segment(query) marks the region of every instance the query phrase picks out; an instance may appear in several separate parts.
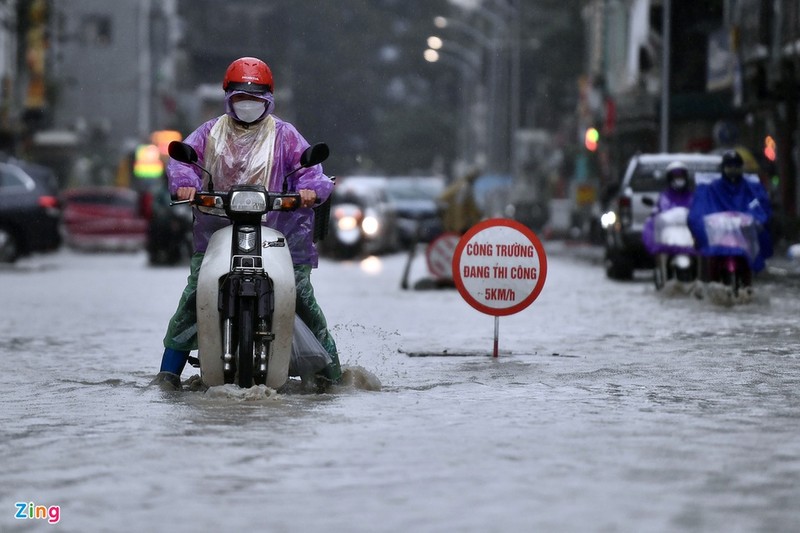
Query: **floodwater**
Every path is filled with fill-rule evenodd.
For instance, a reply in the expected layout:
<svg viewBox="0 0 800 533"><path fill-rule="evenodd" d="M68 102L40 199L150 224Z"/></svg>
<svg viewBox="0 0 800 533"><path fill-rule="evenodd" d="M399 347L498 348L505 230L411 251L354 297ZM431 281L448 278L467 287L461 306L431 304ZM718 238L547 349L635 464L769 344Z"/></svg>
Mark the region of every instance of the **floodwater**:
<svg viewBox="0 0 800 533"><path fill-rule="evenodd" d="M312 278L352 380L328 394L277 393L261 387L242 392L230 386L168 394L147 386L160 362L161 338L184 284L189 267L150 268L144 255L84 255L63 251L0 270L0 358L6 367L0 379L0 531L143 531L508 532L512 531L607 532L787 532L800 530L800 307L796 277L771 275L757 281L758 299L747 305L726 307L680 294L656 294L646 279L623 284L606 280L601 267L575 258L561 247L548 243L548 279L538 299L522 313L500 319L500 357L492 359L493 318L471 309L454 290L401 291L402 255L340 263L324 261ZM31 503L58 516L58 523L26 516ZM369 377L378 378L381 390L370 390Z"/></svg>

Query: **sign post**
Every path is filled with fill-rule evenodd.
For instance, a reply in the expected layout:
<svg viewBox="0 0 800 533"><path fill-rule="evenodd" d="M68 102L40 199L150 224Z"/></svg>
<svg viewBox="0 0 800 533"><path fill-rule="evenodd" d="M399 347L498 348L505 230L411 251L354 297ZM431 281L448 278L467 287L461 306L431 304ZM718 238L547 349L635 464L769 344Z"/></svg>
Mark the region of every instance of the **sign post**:
<svg viewBox="0 0 800 533"><path fill-rule="evenodd" d="M495 317L493 357L498 357L499 339L499 317L514 314L528 307L538 296L544 285L547 272L547 263L544 249L540 241L530 229L514 220L498 218L482 221L471 228L460 238L453 257L452 272L457 289L466 302L478 311Z"/></svg>

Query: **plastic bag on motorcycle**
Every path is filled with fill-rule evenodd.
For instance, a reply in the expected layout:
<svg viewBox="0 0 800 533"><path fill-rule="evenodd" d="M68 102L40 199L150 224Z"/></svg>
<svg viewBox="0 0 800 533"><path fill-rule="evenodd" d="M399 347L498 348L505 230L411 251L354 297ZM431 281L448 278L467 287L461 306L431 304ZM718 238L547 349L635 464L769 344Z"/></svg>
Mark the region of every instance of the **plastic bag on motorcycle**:
<svg viewBox="0 0 800 533"><path fill-rule="evenodd" d="M314 375L332 362L331 357L305 323L301 320L299 316L295 315L291 355L289 367L289 375L292 376L305 378Z"/></svg>

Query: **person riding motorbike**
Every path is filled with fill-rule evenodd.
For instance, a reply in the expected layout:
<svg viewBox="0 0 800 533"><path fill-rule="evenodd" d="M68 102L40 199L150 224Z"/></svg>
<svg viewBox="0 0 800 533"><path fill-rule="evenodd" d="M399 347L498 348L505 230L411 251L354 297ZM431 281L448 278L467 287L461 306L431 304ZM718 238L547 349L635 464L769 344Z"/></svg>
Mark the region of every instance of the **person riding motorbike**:
<svg viewBox="0 0 800 533"><path fill-rule="evenodd" d="M746 273L742 283L748 287L751 282L751 272L757 272L765 268L765 260L773 254L772 241L768 226L771 214L771 208L767 192L758 180L747 179L743 174L744 163L740 154L734 150L729 150L723 154L720 166L721 178L712 180L708 183L698 183L694 193L688 216L688 223L695 240L696 247L705 258L701 270L701 280L707 282L722 279L723 263L720 256L714 254L716 247L710 244L703 217L710 214L729 211L749 214L753 217L757 230L759 250L757 256L749 258L748 268L742 270ZM747 261L746 257L739 257L737 261Z"/></svg>
<svg viewBox="0 0 800 533"><path fill-rule="evenodd" d="M299 167L301 154L310 145L293 125L274 115L273 78L271 70L265 62L252 56L235 59L227 68L222 85L225 95L225 113L202 124L183 141L196 149L199 164L208 170L214 178L213 185L216 190L228 190L231 186L240 184L263 185L269 190L282 190L284 176ZM331 356L332 362L317 375L319 384L337 383L342 375L335 342L328 329L326 319L316 300L310 279L311 269L318 267L318 254L313 241L314 217L312 208L317 200L324 201L332 193L333 181L323 174L320 165L296 171L289 179L289 189L298 191L301 199L301 208L295 211L275 211L267 214L264 223L284 234L293 260L296 288L296 312ZM227 219L204 214L194 209L194 249L187 284L163 340L164 350L160 370L153 382L165 389L181 389L180 377L191 351L198 349L196 297L198 274L210 237L214 232L231 223ZM167 169L170 192L180 200L192 200L198 190L206 190L208 185L198 168L170 159Z"/></svg>
<svg viewBox="0 0 800 533"><path fill-rule="evenodd" d="M660 193L652 214L647 219L644 224L642 237L644 245L649 252L654 255L659 252L659 246L656 241L655 230L655 218L657 214L678 207L689 208L692 198L692 186L688 168L683 162L675 161L667 165L666 172L667 187Z"/></svg>

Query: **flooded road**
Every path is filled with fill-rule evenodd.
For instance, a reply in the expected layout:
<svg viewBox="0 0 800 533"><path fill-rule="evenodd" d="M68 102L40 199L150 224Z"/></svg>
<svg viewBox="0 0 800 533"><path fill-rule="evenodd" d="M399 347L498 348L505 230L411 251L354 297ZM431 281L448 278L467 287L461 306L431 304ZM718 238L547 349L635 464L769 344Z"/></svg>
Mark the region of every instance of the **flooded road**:
<svg viewBox="0 0 800 533"><path fill-rule="evenodd" d="M324 262L311 278L351 375L375 374L383 384L379 392L349 382L329 394L279 394L261 389L214 388L207 392L164 393L147 387L160 362L161 340L189 268L149 268L144 255L80 255L64 251L1 270L0 359L6 367L0 378L0 531L292 531L377 532L416 531L787 532L800 530L800 293L794 278L771 276L756 281L760 297L747 306L723 307L682 295L658 295L646 279L624 284L606 280L602 269L548 243L548 280L539 298L526 311L500 319L500 358L491 359L493 319L470 308L455 291L404 291L399 288L405 257L398 255L358 262ZM26 517L30 503L51 511L51 519Z"/></svg>

